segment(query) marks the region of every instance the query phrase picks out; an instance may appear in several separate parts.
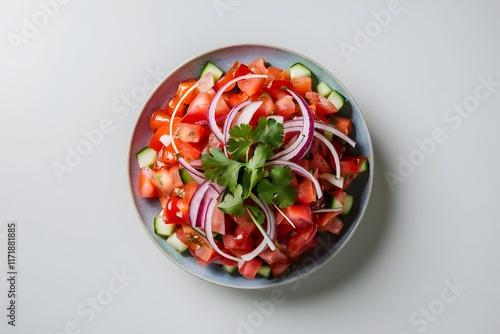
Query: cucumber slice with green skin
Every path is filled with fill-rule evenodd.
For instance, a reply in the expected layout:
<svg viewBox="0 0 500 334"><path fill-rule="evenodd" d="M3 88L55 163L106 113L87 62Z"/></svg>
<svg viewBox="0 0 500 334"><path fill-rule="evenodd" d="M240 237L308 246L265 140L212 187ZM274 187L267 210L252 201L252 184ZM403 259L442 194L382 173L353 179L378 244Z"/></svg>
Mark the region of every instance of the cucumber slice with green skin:
<svg viewBox="0 0 500 334"><path fill-rule="evenodd" d="M354 199L352 195L347 193L346 196L344 203L344 206L342 212L339 214L345 216L349 214L351 210L353 205Z"/></svg>
<svg viewBox="0 0 500 334"><path fill-rule="evenodd" d="M223 270L224 270L230 274L232 274L236 272L237 268L236 266L224 265L222 265Z"/></svg>
<svg viewBox="0 0 500 334"><path fill-rule="evenodd" d="M146 147L142 149L137 153L136 152L136 156L140 168L147 167L152 167L154 164L156 160L157 156L157 152L153 149L149 147Z"/></svg>
<svg viewBox="0 0 500 334"><path fill-rule="evenodd" d="M262 264L258 271L257 272L258 275L263 277L268 278L271 276L271 268L270 266L266 264Z"/></svg>
<svg viewBox="0 0 500 334"><path fill-rule="evenodd" d="M317 85L316 89L317 93L326 98L333 92L333 90L326 82L322 81Z"/></svg>
<svg viewBox="0 0 500 334"><path fill-rule="evenodd" d="M297 77L304 76L310 77L312 73L311 72L306 66L301 63L296 63L289 68L290 77L293 78Z"/></svg>
<svg viewBox="0 0 500 334"><path fill-rule="evenodd" d="M332 209L343 209L344 205L334 196L328 195L329 196L325 196L325 208Z"/></svg>
<svg viewBox="0 0 500 334"><path fill-rule="evenodd" d="M156 234L162 237L168 237L172 235L175 231L176 224L165 224L164 220L163 219L163 211L162 211L155 217L154 222L154 230Z"/></svg>
<svg viewBox="0 0 500 334"><path fill-rule="evenodd" d="M182 168L180 170L179 168L179 173L180 177L184 184L185 184L196 181L194 179L189 173L186 169Z"/></svg>
<svg viewBox="0 0 500 334"><path fill-rule="evenodd" d="M345 102L345 97L335 90L334 90L328 95L327 99L334 104L338 111L339 110L343 107L343 106Z"/></svg>
<svg viewBox="0 0 500 334"><path fill-rule="evenodd" d="M219 67L212 63L208 61L209 62L206 62L201 72L200 77L200 78L204 76L205 74L209 72L211 73L214 80L214 82L216 82L221 78L224 73Z"/></svg>
<svg viewBox="0 0 500 334"><path fill-rule="evenodd" d="M183 243L177 236L176 233L172 233L168 238L167 241L174 249L181 253L187 250L188 246Z"/></svg>

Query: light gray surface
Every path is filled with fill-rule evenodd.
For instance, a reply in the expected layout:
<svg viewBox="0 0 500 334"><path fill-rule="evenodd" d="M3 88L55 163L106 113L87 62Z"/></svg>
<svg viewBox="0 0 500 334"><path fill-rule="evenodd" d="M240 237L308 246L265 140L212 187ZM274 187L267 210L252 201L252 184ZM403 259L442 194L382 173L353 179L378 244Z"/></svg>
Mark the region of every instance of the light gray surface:
<svg viewBox="0 0 500 334"><path fill-rule="evenodd" d="M495 1L334 1L245 1L241 0L199 1L74 1L49 7L52 16L42 14L44 0L2 3L0 14L0 153L0 238L2 275L6 275L7 223L14 220L18 226L17 327L7 326L7 281L0 280L1 333L159 333L184 331L210 333L275 333L287 328L290 333L302 333L313 329L338 333L497 333L500 328L497 312L500 289L498 283L499 225L498 200L498 108L500 101L500 46L498 40L500 5ZM341 254L307 280L274 290L241 291L210 285L180 270L158 251L141 228L128 190L127 163L129 141L139 109L146 97L144 87L154 85L158 70L161 77L187 59L220 46L258 42L291 48L319 62L337 76L355 97L370 128L376 156L376 172L372 198L363 223ZM84 132L100 127L106 132L86 156L58 181L52 163L66 164L67 148L75 149L86 140ZM387 171L399 176L392 190L385 177ZM419 164L408 171L401 167L401 159ZM392 10L391 16L379 14L379 24L372 12ZM25 20L33 23L33 16L40 27L30 31ZM368 28L370 43L358 33ZM346 57L347 44L358 49ZM465 104L463 116L452 111ZM422 154L416 142L427 143ZM217 13L217 4L227 10Z"/></svg>

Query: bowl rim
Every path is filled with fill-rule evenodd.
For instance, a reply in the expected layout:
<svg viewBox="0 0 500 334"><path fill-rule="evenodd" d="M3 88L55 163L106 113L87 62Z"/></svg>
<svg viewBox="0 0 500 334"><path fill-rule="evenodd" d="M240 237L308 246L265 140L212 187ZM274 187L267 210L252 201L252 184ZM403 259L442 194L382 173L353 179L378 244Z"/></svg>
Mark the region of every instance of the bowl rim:
<svg viewBox="0 0 500 334"><path fill-rule="evenodd" d="M192 56L175 67L170 71L163 78L152 90L138 110L128 147L127 162L127 174L129 189L129 195L134 203L135 211L141 225L151 241L160 251L165 256L173 263L184 271L197 278L216 285L231 288L243 290L252 290L274 288L294 282L310 275L317 271L333 260L343 249L353 237L365 215L372 194L375 164L375 159L371 134L367 125L363 112L350 92L338 78L325 67L310 57L306 55L289 48L274 44L264 43L243 43L239 44L229 44L214 48L197 55ZM142 218L136 201L134 197L134 192L130 178L132 171L131 169L132 149L136 132L139 125L139 121L148 104L155 95L159 88L163 86L175 73L197 59L206 58L208 55L225 50L245 47L254 47L274 49L283 52L289 53L304 59L318 67L330 78L347 93L349 97L349 101L358 114L362 121L362 125L366 134L368 144L366 149L372 154L368 158L369 162L368 177L367 181L363 188L366 197L364 205L360 209L353 223L352 230L348 234L336 251L328 255L325 261L311 268L307 271L299 270L300 274L290 277L288 276L277 278L277 281L267 280L267 284L259 285L241 285L222 283L208 277L197 274L176 261L161 247L147 228L147 223Z"/></svg>

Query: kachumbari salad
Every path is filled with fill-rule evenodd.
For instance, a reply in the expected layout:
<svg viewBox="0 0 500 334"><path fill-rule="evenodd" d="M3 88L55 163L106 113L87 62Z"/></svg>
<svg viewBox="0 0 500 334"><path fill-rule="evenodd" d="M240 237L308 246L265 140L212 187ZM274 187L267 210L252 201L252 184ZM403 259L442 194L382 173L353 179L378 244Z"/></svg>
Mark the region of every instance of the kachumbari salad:
<svg viewBox="0 0 500 334"><path fill-rule="evenodd" d="M346 156L346 146L354 147L356 143L349 137L353 125L351 119L336 114L343 106L346 98L322 81L313 89L312 71L299 62L286 69L282 69L266 64L262 57L247 64L237 62L225 73L213 63L207 61L199 77L180 82L176 93L163 108L155 111L150 120L152 135L148 146L136 154L140 169L138 184L139 195L144 198L158 198L162 209L154 221L154 231L179 252L189 251L201 267L214 262L230 273L238 272L249 280L257 276L280 277L305 252L318 246L318 233L340 234L344 225L341 216L350 213L354 197L345 190L356 176L368 168L367 158L363 156Z"/></svg>

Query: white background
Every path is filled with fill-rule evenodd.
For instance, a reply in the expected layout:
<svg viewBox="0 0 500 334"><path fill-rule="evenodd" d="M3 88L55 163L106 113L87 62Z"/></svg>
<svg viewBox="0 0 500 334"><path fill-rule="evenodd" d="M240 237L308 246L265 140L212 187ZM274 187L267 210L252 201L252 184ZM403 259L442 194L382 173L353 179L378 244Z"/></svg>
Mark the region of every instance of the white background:
<svg viewBox="0 0 500 334"><path fill-rule="evenodd" d="M2 1L0 13L0 207L1 277L6 276L7 222L18 222L17 327L7 326L7 281L2 277L0 288L0 333L281 333L327 332L332 333L496 333L500 330L498 264L500 223L498 197L500 74L499 1L458 1L402 0L393 8L388 1L266 1L262 0L120 1L73 0L55 7L53 1ZM146 97L139 94L148 71L158 69L165 75L187 59L220 46L244 43L274 44L296 50L325 66L345 84L363 111L375 148L375 179L372 197L366 216L351 242L333 261L305 281L273 291L243 291L224 288L201 281L175 266L154 246L139 223L129 191L127 164L129 143L137 115ZM51 165L65 162L68 147L74 149L85 139L84 132L97 128L104 118L112 121L112 129L74 169L59 180ZM394 11L381 27L373 15L389 7ZM448 109L465 103L468 109L462 117ZM444 142L428 144L435 130L441 131ZM92 312L91 302L99 296L105 303ZM349 56L340 48L348 44L358 49ZM401 160L411 161L419 165L404 171ZM42 3L51 3L51 17L43 13ZM416 141L427 142L427 154L421 153ZM400 175L391 188L385 175ZM481 86L480 77L494 82L492 87ZM363 39L358 31L368 29L369 41ZM118 273L126 274L124 283L114 279ZM115 114L113 105L128 106ZM272 293L281 296L279 301L270 299ZM123 101L132 95L130 106ZM35 30L24 27L36 23Z"/></svg>

